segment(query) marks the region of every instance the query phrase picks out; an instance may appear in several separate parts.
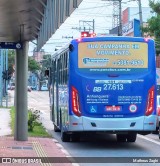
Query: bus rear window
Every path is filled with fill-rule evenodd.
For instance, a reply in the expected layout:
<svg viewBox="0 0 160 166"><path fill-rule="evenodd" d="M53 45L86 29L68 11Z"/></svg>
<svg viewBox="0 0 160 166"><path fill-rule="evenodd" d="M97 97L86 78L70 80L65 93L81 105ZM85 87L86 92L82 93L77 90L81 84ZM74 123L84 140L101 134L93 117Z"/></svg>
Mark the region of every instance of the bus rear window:
<svg viewBox="0 0 160 166"><path fill-rule="evenodd" d="M148 69L148 45L147 43L139 42L124 42L118 41L115 42L111 41L106 41L104 42L89 42L79 43L78 48L78 66L79 70L86 71L99 72L97 71L120 72L130 72L130 71L134 72L138 72L143 71Z"/></svg>

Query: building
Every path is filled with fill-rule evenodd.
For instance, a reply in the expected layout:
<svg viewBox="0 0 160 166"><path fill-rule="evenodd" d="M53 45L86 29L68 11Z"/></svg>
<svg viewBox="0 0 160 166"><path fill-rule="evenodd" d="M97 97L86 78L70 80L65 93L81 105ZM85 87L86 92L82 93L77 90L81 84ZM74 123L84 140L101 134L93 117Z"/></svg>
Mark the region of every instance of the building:
<svg viewBox="0 0 160 166"><path fill-rule="evenodd" d="M33 51L33 59L38 62L41 62L43 59L44 54L45 55L44 49L41 49L38 53L36 49L36 47Z"/></svg>
<svg viewBox="0 0 160 166"><path fill-rule="evenodd" d="M139 8L137 7L130 7L126 8L123 12L122 10L122 35L125 36L140 36L140 23L139 19L140 21ZM155 15L152 11L150 7L142 7L142 15L143 23L146 24L147 20L153 16ZM118 27L115 27L108 32L111 34L118 34Z"/></svg>
<svg viewBox="0 0 160 166"><path fill-rule="evenodd" d="M123 25L134 19L138 19L138 20L140 19L139 14L139 8L137 7L129 7L125 9L122 13L122 23ZM154 12L153 14L151 8L149 7L142 7L142 16L143 22L147 22L147 20L153 16L155 16Z"/></svg>

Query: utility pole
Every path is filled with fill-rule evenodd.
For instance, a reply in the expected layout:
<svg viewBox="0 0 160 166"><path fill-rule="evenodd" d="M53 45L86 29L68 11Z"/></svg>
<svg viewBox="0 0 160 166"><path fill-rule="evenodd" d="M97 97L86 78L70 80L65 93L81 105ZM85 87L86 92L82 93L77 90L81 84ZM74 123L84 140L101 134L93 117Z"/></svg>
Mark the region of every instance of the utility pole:
<svg viewBox="0 0 160 166"><path fill-rule="evenodd" d="M143 23L142 12L142 7L141 0L138 0L139 11L140 25L142 27L143 27ZM141 32L141 36L143 36L142 31Z"/></svg>
<svg viewBox="0 0 160 166"><path fill-rule="evenodd" d="M122 36L122 13L121 15L122 11L122 5L121 4L122 0L119 0L119 21L118 32L118 36Z"/></svg>
<svg viewBox="0 0 160 166"><path fill-rule="evenodd" d="M4 63L3 65L3 58L2 49L0 49L0 106L3 106L3 81L2 77L3 67Z"/></svg>
<svg viewBox="0 0 160 166"><path fill-rule="evenodd" d="M88 32L92 31L94 34L95 30L95 22L93 18L93 21L80 20L79 23L79 27L72 27L72 29L80 30L78 31L80 32L84 32L88 31Z"/></svg>
<svg viewBox="0 0 160 166"><path fill-rule="evenodd" d="M121 7L122 0L101 0L104 1L113 1L113 18L112 23L113 21L112 28L113 28L117 27L118 29L118 36L122 36L122 17L121 19L122 15L121 12L122 14L122 5Z"/></svg>

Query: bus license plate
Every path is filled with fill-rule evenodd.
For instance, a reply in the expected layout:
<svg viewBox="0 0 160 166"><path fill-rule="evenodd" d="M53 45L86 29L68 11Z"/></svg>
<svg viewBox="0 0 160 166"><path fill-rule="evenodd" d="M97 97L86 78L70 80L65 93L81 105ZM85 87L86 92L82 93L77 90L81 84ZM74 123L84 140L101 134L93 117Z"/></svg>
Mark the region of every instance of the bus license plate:
<svg viewBox="0 0 160 166"><path fill-rule="evenodd" d="M106 111L114 111L112 112L117 111L121 111L121 106L106 106L105 109L106 107Z"/></svg>

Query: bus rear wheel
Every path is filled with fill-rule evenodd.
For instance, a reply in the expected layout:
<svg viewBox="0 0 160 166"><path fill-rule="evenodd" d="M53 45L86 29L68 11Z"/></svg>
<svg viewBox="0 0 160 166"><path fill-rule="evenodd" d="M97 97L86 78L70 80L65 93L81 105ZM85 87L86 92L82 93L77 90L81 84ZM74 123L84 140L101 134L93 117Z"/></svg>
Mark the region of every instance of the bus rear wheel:
<svg viewBox="0 0 160 166"><path fill-rule="evenodd" d="M70 142L70 134L66 133L68 132L61 131L61 140L64 142Z"/></svg>
<svg viewBox="0 0 160 166"><path fill-rule="evenodd" d="M126 134L117 134L117 141L120 142L126 142L127 136L126 138Z"/></svg>
<svg viewBox="0 0 160 166"><path fill-rule="evenodd" d="M79 142L80 140L80 133L73 133L71 136L72 143L73 142Z"/></svg>
<svg viewBox="0 0 160 166"><path fill-rule="evenodd" d="M127 136L127 142L135 142L137 137L137 133L129 133Z"/></svg>
<svg viewBox="0 0 160 166"><path fill-rule="evenodd" d="M159 128L158 132L159 138L160 140L160 121L159 123Z"/></svg>
<svg viewBox="0 0 160 166"><path fill-rule="evenodd" d="M54 132L60 132L60 130L54 123Z"/></svg>

